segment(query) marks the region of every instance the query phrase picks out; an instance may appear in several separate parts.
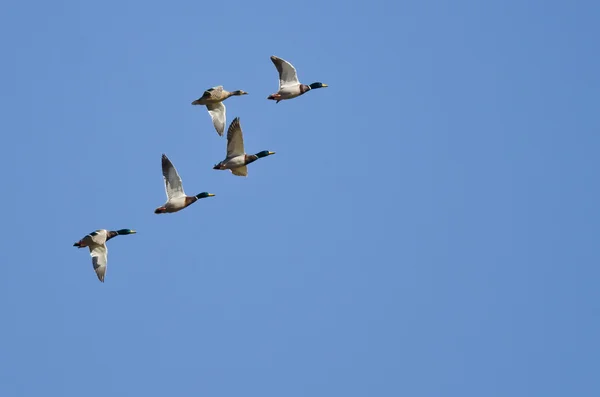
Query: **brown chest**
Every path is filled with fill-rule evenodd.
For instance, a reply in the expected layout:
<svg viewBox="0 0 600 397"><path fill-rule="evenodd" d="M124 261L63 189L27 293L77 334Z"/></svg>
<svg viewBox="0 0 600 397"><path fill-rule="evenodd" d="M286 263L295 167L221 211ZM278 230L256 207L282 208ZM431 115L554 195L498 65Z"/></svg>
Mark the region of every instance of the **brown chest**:
<svg viewBox="0 0 600 397"><path fill-rule="evenodd" d="M311 89L308 85L302 84L300 86L300 94L303 94Z"/></svg>
<svg viewBox="0 0 600 397"><path fill-rule="evenodd" d="M186 196L185 199L185 207L189 206L190 205L196 201L199 200L194 196Z"/></svg>
<svg viewBox="0 0 600 397"><path fill-rule="evenodd" d="M259 158L255 155L250 155L246 154L245 157L245 165L249 164L257 160Z"/></svg>

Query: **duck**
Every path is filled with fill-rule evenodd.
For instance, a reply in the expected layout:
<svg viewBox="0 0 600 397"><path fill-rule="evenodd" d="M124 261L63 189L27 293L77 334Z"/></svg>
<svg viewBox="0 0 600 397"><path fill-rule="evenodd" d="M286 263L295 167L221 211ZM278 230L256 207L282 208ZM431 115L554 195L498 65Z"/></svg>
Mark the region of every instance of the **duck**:
<svg viewBox="0 0 600 397"><path fill-rule="evenodd" d="M264 150L255 154L251 154L249 155L245 153L242 130L239 117L236 117L229 126L227 136L227 151L226 158L214 166L213 169L218 170L230 170L233 175L247 177L247 165L261 158L275 154L275 152Z"/></svg>
<svg viewBox="0 0 600 397"><path fill-rule="evenodd" d="M268 96L267 99L274 100L278 103L282 100L287 100L295 98L304 94L312 89L328 87L328 85L320 82L316 82L309 85L301 84L298 79L296 69L292 64L285 60L276 56L271 56L270 58L279 73L279 91Z"/></svg>
<svg viewBox="0 0 600 397"><path fill-rule="evenodd" d="M107 249L106 242L111 239L119 235L128 235L138 233L134 230L130 229L122 229L114 231L110 231L105 229L99 229L90 233L80 240L72 245L79 248L88 247L92 258L93 267L100 282L104 283L107 264Z"/></svg>
<svg viewBox="0 0 600 397"><path fill-rule="evenodd" d="M200 193L194 196L187 196L184 191L182 184L182 181L176 169L166 155L162 153L162 171L165 184L165 189L167 197L167 202L163 205L155 209L154 214L172 213L177 212L187 207L200 199L215 196L214 194L206 192Z"/></svg>
<svg viewBox="0 0 600 397"><path fill-rule="evenodd" d="M231 92L224 90L222 86L216 86L206 90L201 97L193 101L191 105L205 105L207 108L213 122L213 124L219 136L223 135L226 122L226 110L225 105L221 102L232 96L237 96L248 95L248 93L242 90L238 90Z"/></svg>

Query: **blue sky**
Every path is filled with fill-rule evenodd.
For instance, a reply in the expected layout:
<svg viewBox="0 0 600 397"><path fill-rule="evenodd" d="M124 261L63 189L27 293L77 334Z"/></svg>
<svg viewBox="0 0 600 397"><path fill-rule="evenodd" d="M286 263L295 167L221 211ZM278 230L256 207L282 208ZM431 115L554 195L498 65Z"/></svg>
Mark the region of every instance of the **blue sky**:
<svg viewBox="0 0 600 397"><path fill-rule="evenodd" d="M0 305L0 397L138 396L285 397L599 396L599 368L598 205L600 56L597 49L599 5L593 2L528 1L286 2L110 1L101 2L31 1L5 3L0 14L3 155L0 161L7 176L2 197ZM240 116L248 152L271 150L278 153L250 165L248 179L210 168L224 157L226 140L216 135L205 109L190 105L205 89L217 85L251 94L226 101L228 122ZM175 214L155 215L152 210L166 201L159 159L165 152L179 170L187 193L211 192L217 194ZM139 233L110 240L106 284L96 279L88 252L71 245L96 228L134 228ZM278 104L265 100L278 86L271 54L293 62L303 83L322 81L330 86Z"/></svg>

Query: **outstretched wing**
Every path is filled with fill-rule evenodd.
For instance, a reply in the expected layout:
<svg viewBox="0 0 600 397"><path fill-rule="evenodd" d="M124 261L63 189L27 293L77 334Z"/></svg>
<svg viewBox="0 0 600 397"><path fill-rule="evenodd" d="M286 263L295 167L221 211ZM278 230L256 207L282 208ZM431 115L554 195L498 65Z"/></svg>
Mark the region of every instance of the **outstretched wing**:
<svg viewBox="0 0 600 397"><path fill-rule="evenodd" d="M223 135L226 121L226 110L225 105L221 102L211 104L207 104L206 106L211 117L214 126L218 134L221 136Z"/></svg>
<svg viewBox="0 0 600 397"><path fill-rule="evenodd" d="M102 282L104 282L105 275L106 271L107 261L107 248L105 244L100 245L94 245L89 247L92 260L93 266L98 278Z"/></svg>
<svg viewBox="0 0 600 397"><path fill-rule="evenodd" d="M231 169L232 174L239 176L243 176L246 177L247 175L247 166L245 165L243 166Z"/></svg>
<svg viewBox="0 0 600 397"><path fill-rule="evenodd" d="M286 61L280 58L275 56L271 56L271 59L277 69L279 76L279 80L280 90L286 87L298 85L300 84L298 79L296 70L293 65Z"/></svg>
<svg viewBox="0 0 600 397"><path fill-rule="evenodd" d="M227 158L230 158L245 154L243 138L242 130L238 116L232 122L229 127L227 137L228 142L227 147Z"/></svg>
<svg viewBox="0 0 600 397"><path fill-rule="evenodd" d="M162 170L165 183L165 188L168 200L185 196L185 192L184 192L181 179L176 169L168 158L164 153L162 156Z"/></svg>

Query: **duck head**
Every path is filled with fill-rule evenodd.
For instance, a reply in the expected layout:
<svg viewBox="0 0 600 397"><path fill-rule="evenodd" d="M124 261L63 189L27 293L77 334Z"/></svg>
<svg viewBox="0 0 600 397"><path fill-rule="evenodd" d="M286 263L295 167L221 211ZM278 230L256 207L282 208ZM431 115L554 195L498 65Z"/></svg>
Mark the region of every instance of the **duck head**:
<svg viewBox="0 0 600 397"><path fill-rule="evenodd" d="M275 154L275 152L267 151L269 150L265 150L260 152L259 152L254 155L258 158L260 158L267 157L267 156Z"/></svg>
<svg viewBox="0 0 600 397"><path fill-rule="evenodd" d="M323 88L328 87L328 85L320 82L316 82L311 84L308 86L312 89Z"/></svg>
<svg viewBox="0 0 600 397"><path fill-rule="evenodd" d="M204 198L216 196L214 194L206 192L202 192L195 196L198 199L200 199Z"/></svg>
<svg viewBox="0 0 600 397"><path fill-rule="evenodd" d="M124 235L134 234L138 233L134 230L130 229L121 229L116 231L117 233L117 235Z"/></svg>

